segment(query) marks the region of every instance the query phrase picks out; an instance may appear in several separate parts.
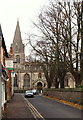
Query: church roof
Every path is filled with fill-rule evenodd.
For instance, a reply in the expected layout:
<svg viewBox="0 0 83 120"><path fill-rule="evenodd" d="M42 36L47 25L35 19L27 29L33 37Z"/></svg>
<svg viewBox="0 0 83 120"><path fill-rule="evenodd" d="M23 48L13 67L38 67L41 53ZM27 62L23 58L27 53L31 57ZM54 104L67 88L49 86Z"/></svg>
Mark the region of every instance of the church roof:
<svg viewBox="0 0 83 120"><path fill-rule="evenodd" d="M5 43L2 31L1 24L0 25L0 35L2 38L1 40L0 38L0 43L1 45L0 46L2 46L5 52L5 56L8 57L8 55Z"/></svg>
<svg viewBox="0 0 83 120"><path fill-rule="evenodd" d="M22 63L22 65L36 65L34 66L39 65L41 64L37 61L26 61L28 62L24 61L26 62Z"/></svg>

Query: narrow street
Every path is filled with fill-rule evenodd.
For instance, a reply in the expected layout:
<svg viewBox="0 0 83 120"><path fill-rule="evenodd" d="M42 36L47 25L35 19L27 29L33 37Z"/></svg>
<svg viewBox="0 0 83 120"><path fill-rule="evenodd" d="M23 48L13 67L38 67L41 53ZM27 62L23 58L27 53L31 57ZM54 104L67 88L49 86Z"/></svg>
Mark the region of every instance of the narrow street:
<svg viewBox="0 0 83 120"><path fill-rule="evenodd" d="M3 116L3 119L1 120L17 120L15 119L21 120L19 119L24 120L28 120L26 119L34 120L32 119L37 120L41 120L39 119L45 120L49 119L50 120L52 119L57 120L63 120L61 119L70 120L82 120L81 118L82 112L81 110L67 105L63 104L47 98L43 97L39 95L35 95L34 98L25 98L23 94L16 93L13 98L8 105L6 110Z"/></svg>
<svg viewBox="0 0 83 120"><path fill-rule="evenodd" d="M72 119L77 118L81 118L82 112L81 110L67 105L57 102L53 100L51 100L47 98L41 97L43 96L36 95L35 97L31 99L31 98L26 99L39 111L39 113L45 118L72 118L70 119L74 118Z"/></svg>
<svg viewBox="0 0 83 120"><path fill-rule="evenodd" d="M20 0L1 0L0 3L1 4L0 9L1 12L0 17L0 120L83 120L83 0L56 0Z"/></svg>

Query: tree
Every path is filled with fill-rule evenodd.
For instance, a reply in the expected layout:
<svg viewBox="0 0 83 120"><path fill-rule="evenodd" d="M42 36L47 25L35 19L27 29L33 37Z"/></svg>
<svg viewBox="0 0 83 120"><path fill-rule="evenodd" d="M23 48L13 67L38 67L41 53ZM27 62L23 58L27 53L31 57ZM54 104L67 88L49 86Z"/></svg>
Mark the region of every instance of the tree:
<svg viewBox="0 0 83 120"><path fill-rule="evenodd" d="M83 0L81 3L81 59L80 63L81 71L81 82L83 85Z"/></svg>
<svg viewBox="0 0 83 120"><path fill-rule="evenodd" d="M79 60L77 52L82 46L81 44L80 46L80 24L81 26L80 17L81 10L80 8L81 2L57 2L57 3L54 1L49 3L49 6L47 10L41 12L38 18L38 23L33 23L40 32L40 35L32 35L35 36L31 39L30 40L30 44L33 48L37 55L40 60L41 65L45 75L48 85L49 89L51 86L54 79L57 83L58 85L58 79L62 88L64 87L64 79L66 72L70 72L75 76L73 77L78 78L76 77L79 73ZM32 39L36 41L35 44L32 44ZM77 78L76 81L78 84Z"/></svg>

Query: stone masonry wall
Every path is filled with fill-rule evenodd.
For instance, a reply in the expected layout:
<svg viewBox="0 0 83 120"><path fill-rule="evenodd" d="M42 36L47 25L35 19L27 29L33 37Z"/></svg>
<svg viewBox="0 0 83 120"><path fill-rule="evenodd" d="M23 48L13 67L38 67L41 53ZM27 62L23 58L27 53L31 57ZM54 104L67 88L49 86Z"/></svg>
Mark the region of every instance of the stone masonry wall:
<svg viewBox="0 0 83 120"><path fill-rule="evenodd" d="M68 91L64 92L58 91L53 90L55 91L51 90L53 91L47 90L49 91L44 91L44 95L54 97L58 99L67 101L75 103L82 104L83 106L83 92L79 92L75 91L72 92Z"/></svg>

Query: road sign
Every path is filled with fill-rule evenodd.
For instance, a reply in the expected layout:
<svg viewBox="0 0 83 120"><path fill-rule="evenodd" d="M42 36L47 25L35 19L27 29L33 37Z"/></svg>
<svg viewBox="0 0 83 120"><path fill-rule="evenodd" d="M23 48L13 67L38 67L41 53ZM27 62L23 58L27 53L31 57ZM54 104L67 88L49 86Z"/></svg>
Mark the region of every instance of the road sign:
<svg viewBox="0 0 83 120"><path fill-rule="evenodd" d="M13 68L13 60L5 60L5 64L6 68Z"/></svg>

